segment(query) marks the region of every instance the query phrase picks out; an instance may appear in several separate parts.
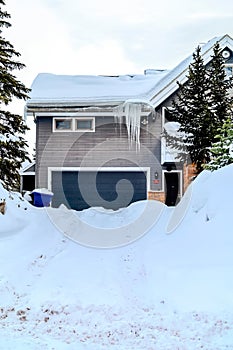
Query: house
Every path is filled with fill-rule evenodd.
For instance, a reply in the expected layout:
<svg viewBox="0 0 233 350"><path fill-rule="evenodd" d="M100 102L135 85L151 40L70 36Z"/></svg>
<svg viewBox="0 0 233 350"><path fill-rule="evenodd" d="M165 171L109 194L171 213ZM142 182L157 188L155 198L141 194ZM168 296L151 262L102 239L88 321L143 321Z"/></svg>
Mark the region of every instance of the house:
<svg viewBox="0 0 233 350"><path fill-rule="evenodd" d="M161 70L147 70L141 75L107 76L76 76L58 75L42 73L37 76L33 82L30 97L26 104L26 114L33 117L36 123L36 158L35 175L37 188L47 188L54 193L52 205L56 208L62 203L71 208L79 210L93 206L101 206L107 208L116 209L126 206L132 202L145 199L155 199L163 201L168 205L175 205L183 194L193 174L191 164L184 164L178 161L174 150L168 148L161 135L167 121L167 109L176 95L178 87L177 82L184 83L187 79L188 68L192 60L192 54L171 71ZM227 72L232 75L233 63L233 39L227 35L216 37L202 46L202 54L205 64L210 63L214 45L218 41L225 59Z"/></svg>
<svg viewBox="0 0 233 350"><path fill-rule="evenodd" d="M24 165L23 167L20 171L21 185L21 192L32 191L34 188L35 190L35 162Z"/></svg>

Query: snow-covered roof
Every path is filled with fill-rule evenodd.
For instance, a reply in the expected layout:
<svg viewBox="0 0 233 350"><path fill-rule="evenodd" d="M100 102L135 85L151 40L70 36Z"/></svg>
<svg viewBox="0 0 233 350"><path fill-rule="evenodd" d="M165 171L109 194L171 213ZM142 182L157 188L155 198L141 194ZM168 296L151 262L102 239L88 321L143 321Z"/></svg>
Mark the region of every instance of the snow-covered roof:
<svg viewBox="0 0 233 350"><path fill-rule="evenodd" d="M193 60L193 54L191 54L173 69L167 73L164 77L162 77L156 85L151 90L148 95L150 102L156 107L161 103L168 97L178 89L177 81L183 83L187 80L187 76L189 67ZM221 48L223 49L227 47L233 51L233 40L230 36L226 34L226 35L213 38L206 43L201 46L201 52L204 62L204 64L208 64L212 58L214 45L219 42Z"/></svg>
<svg viewBox="0 0 233 350"><path fill-rule="evenodd" d="M28 163L27 161L25 165L24 163L23 165L19 172L21 176L22 175L34 175L35 173L35 161Z"/></svg>
<svg viewBox="0 0 233 350"><path fill-rule="evenodd" d="M141 98L147 94L158 82L166 73L166 70L155 74L141 75L100 76L78 75L58 75L46 73L39 73L33 82L31 89L30 98L26 105L45 103L73 103L109 101L124 101L127 99L134 99Z"/></svg>
<svg viewBox="0 0 233 350"><path fill-rule="evenodd" d="M27 102L27 106L57 104L62 105L85 104L92 104L119 103L132 99L147 101L155 107L159 106L163 101L178 89L177 81L184 83L187 79L188 68L193 59L193 55L191 55L170 71L152 70L152 74L134 75L106 76L76 75L58 75L47 73L41 73L37 75L31 87L30 99ZM233 39L228 35L215 37L202 46L202 54L205 64L210 62L213 52L214 45L218 41L222 49L228 46L233 52Z"/></svg>

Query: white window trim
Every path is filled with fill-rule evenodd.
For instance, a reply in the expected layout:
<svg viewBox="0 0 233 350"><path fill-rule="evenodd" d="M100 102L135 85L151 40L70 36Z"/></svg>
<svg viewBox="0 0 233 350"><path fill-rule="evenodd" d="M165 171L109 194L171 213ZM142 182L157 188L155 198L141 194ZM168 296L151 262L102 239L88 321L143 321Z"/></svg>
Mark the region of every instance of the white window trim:
<svg viewBox="0 0 233 350"><path fill-rule="evenodd" d="M164 126L166 122L165 116L166 112L166 110L170 111L168 110L172 110L172 107L167 107L163 106L162 109L162 131L164 128Z"/></svg>
<svg viewBox="0 0 233 350"><path fill-rule="evenodd" d="M48 167L48 190L52 191L52 172L55 171L94 171L92 172L101 171L110 172L114 171L125 172L131 171L132 172L136 172L140 171L145 173L146 175L147 189L147 199L148 197L148 192L150 192L150 167Z"/></svg>
<svg viewBox="0 0 233 350"><path fill-rule="evenodd" d="M168 107L162 107L162 132L164 130L165 120L165 113L167 112L165 112L167 108Z"/></svg>
<svg viewBox="0 0 233 350"><path fill-rule="evenodd" d="M166 138L163 136L161 136L161 164L163 164L167 162L171 162L178 163L181 161L174 156L174 158L172 154L171 155L168 159L167 156L167 151ZM166 120L165 119L165 111L171 109L171 107L162 107L162 133L163 133ZM177 154L177 152L175 149L173 154ZM169 149L172 151L172 148Z"/></svg>
<svg viewBox="0 0 233 350"><path fill-rule="evenodd" d="M224 67L233 67L233 63L224 63Z"/></svg>
<svg viewBox="0 0 233 350"><path fill-rule="evenodd" d="M53 132L72 132L73 130L73 118L69 117L68 118L62 117L54 117L53 120ZM56 123L57 119L58 121L61 120L65 120L69 121L70 119L71 123L71 129L56 129Z"/></svg>
<svg viewBox="0 0 233 350"><path fill-rule="evenodd" d="M54 116L53 114L52 131L55 132L77 132L95 132L95 117L88 117L90 116L82 117L78 117L64 115L64 117L60 116ZM92 125L92 129L77 129L76 126L76 120L91 120ZM71 129L56 129L56 120L71 120ZM65 117L67 116L67 118Z"/></svg>
<svg viewBox="0 0 233 350"><path fill-rule="evenodd" d="M93 117L78 117L74 118L75 127L74 125L75 130L73 131L80 132L95 132L95 118ZM91 120L92 128L90 129L80 129L76 128L76 122L77 120L82 121L84 121Z"/></svg>
<svg viewBox="0 0 233 350"><path fill-rule="evenodd" d="M164 164L166 160L166 140L164 136L161 136L161 164ZM165 118L165 113L166 107L162 107L162 133L164 132Z"/></svg>

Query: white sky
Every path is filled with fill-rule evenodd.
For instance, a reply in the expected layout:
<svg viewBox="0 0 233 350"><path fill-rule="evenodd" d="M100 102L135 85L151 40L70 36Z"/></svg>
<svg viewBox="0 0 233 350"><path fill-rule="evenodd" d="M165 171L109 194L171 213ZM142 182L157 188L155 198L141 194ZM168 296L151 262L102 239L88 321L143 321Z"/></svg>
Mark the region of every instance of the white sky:
<svg viewBox="0 0 233 350"><path fill-rule="evenodd" d="M25 84L30 85L35 76L40 72L48 72L62 74L112 74L143 73L145 68L172 68L187 56L192 53L198 44L207 41L215 36L226 34L233 35L233 2L226 0L165 0L161 1L153 0L31 0L6 0L6 9L11 15L12 28L4 30L4 36L11 41L17 51L21 53L21 60L28 67L21 72Z"/></svg>
<svg viewBox="0 0 233 350"><path fill-rule="evenodd" d="M233 2L228 0L136 0L6 0L5 8L11 15L12 28L3 31L3 36L10 41L21 54L21 62L25 63L27 67L18 74L19 79L29 87L37 74L41 72L47 72L59 74L101 74L112 75L134 73L142 74L145 68L172 68L187 56L193 52L199 43L205 42L215 36L226 34L233 36Z"/></svg>

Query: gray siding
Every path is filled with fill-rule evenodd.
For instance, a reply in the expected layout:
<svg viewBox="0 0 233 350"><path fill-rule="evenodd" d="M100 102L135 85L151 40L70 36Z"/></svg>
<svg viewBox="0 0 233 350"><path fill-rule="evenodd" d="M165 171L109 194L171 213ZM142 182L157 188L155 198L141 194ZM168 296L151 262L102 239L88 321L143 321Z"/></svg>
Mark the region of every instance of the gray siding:
<svg viewBox="0 0 233 350"><path fill-rule="evenodd" d="M52 132L52 117L37 117L37 170L36 187L48 187L48 167L97 167L101 166L108 167L151 167L150 189L156 191L161 190L161 180L158 185L153 182L155 170L159 172L159 179L162 180L161 168L160 164L161 152L160 136L161 132L161 119L158 115L155 121L148 117L149 122L146 126L141 128L141 133L140 142L141 140L140 150L136 150L135 143L129 148L126 126L114 123L114 117L96 117L96 127L95 132L82 133L78 132Z"/></svg>

